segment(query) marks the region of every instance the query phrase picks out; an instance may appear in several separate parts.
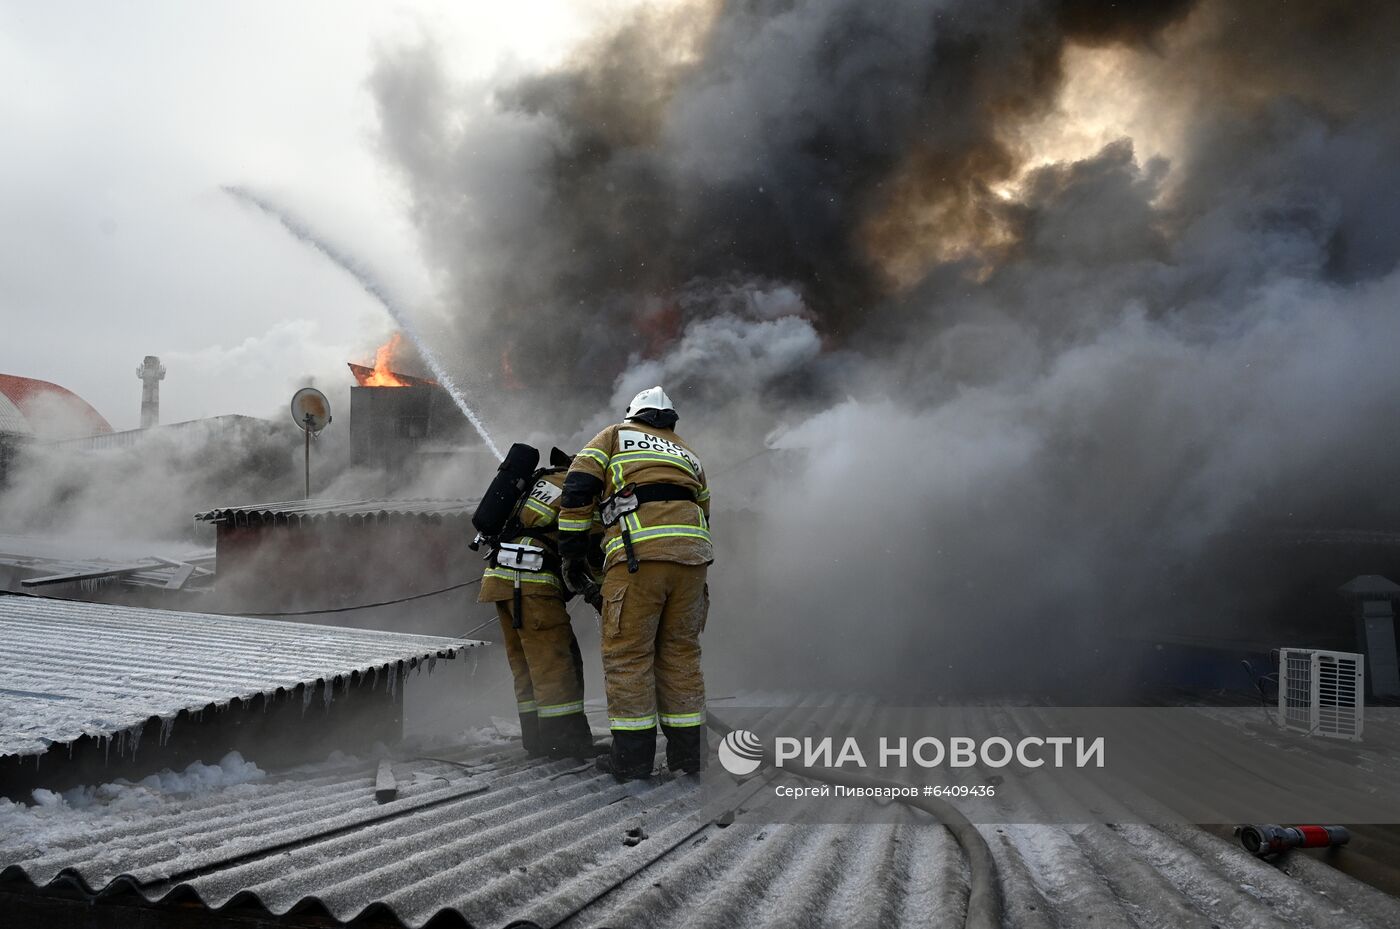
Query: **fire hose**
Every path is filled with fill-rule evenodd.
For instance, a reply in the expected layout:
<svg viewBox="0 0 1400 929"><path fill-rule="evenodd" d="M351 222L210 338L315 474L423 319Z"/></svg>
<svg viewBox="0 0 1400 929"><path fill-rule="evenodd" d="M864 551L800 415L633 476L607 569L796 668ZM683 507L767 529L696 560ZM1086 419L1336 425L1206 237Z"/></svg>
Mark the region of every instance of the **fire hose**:
<svg viewBox="0 0 1400 929"><path fill-rule="evenodd" d="M892 789L898 801L933 816L949 831L967 859L969 867L969 898L964 924L965 929L1002 929L1002 905L996 882L996 865L989 846L982 834L956 807L939 798L901 796L904 785L890 780L852 773L833 771L785 762L781 770L803 778L847 787ZM722 738L733 732L733 727L709 713L706 725ZM766 765L776 768L776 760L770 743L764 742L763 758Z"/></svg>
<svg viewBox="0 0 1400 929"><path fill-rule="evenodd" d="M1245 849L1256 856L1264 857L1280 853L1293 848L1320 848L1346 845L1350 840L1350 832L1342 825L1315 825L1283 826L1266 824L1239 826L1235 831Z"/></svg>

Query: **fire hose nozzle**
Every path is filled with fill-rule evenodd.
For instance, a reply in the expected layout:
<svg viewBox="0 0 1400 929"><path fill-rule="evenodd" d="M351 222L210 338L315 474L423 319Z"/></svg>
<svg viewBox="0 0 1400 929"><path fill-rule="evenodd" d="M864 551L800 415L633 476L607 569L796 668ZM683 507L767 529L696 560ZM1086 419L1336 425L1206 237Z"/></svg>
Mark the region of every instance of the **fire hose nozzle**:
<svg viewBox="0 0 1400 929"><path fill-rule="evenodd" d="M1316 848L1340 846L1348 843L1351 837L1348 828L1338 825L1313 825L1283 826L1272 824L1250 824L1236 827L1235 832L1244 848L1252 854L1262 857L1279 853L1292 848Z"/></svg>

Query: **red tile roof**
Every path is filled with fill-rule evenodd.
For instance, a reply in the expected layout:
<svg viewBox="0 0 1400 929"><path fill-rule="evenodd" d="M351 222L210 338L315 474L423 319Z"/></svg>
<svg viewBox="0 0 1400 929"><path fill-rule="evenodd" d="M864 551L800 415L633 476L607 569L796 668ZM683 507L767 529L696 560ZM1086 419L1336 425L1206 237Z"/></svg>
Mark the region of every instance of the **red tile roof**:
<svg viewBox="0 0 1400 929"><path fill-rule="evenodd" d="M102 415L75 393L63 387L46 381L7 374L0 374L0 393L12 403L28 421L32 432L42 435L47 431L35 418L43 413L40 408L45 400L57 400L63 409L70 410L76 417L82 430L74 435L112 433L112 428Z"/></svg>

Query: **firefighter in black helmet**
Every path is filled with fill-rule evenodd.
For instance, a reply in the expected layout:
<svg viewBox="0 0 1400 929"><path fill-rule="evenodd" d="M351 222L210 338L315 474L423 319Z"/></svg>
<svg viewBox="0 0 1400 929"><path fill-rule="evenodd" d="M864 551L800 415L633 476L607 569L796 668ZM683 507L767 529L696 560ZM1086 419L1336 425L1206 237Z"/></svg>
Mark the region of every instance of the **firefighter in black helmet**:
<svg viewBox="0 0 1400 929"><path fill-rule="evenodd" d="M590 758L596 753L584 709L582 657L566 608L566 592L561 580L556 523L563 482L570 457L556 448L552 451L551 466L534 471L528 479L515 481L524 488L514 503L514 509L497 534L487 540L491 545L490 563L483 576L478 601L495 603L500 622L505 650L512 671L524 746L531 755Z"/></svg>

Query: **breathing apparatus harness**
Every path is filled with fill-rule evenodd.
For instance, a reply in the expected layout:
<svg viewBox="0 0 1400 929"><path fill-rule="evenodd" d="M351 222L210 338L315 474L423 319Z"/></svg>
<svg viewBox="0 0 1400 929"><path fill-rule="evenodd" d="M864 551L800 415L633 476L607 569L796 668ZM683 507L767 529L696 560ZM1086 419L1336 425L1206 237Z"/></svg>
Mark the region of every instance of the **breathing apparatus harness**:
<svg viewBox="0 0 1400 929"><path fill-rule="evenodd" d="M683 501L696 502L695 492L681 485L665 483L652 483L638 484L634 482L627 484L599 503L600 515L605 529L620 523L620 533L626 555L628 573L636 573L639 569L639 561L636 556L630 529L625 517L636 510L644 503L668 501Z"/></svg>
<svg viewBox="0 0 1400 929"><path fill-rule="evenodd" d="M551 551L547 539L533 537L540 534L522 524L520 512L540 477L567 469L553 465L537 469L540 455L537 449L517 442L510 448L472 518L477 534L468 547L478 552L483 544L489 546L485 559L490 567L514 570L512 627L521 629L523 607L522 572L547 570L561 575L561 561L556 544ZM522 543L513 541L527 535L540 544Z"/></svg>
<svg viewBox="0 0 1400 929"><path fill-rule="evenodd" d="M567 469L555 467L544 467L533 472L500 531L495 536L485 536L479 532L470 547L475 551L484 543L489 547L485 559L490 567L514 570L512 628L521 629L523 608L522 572L546 571L562 577L562 563L556 544L552 544L539 530L524 526L520 518L520 512L536 483L544 476L559 473ZM514 541L528 535L535 544Z"/></svg>

